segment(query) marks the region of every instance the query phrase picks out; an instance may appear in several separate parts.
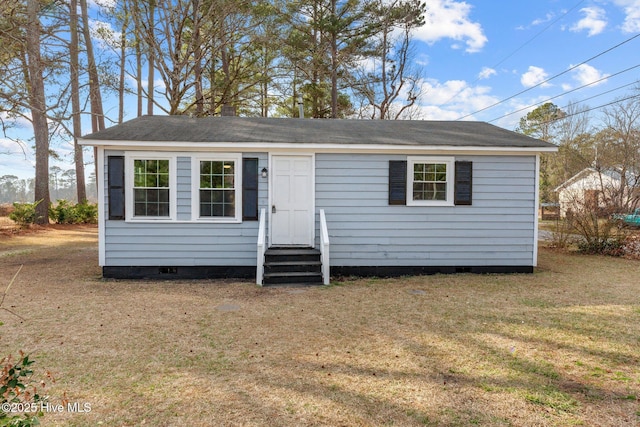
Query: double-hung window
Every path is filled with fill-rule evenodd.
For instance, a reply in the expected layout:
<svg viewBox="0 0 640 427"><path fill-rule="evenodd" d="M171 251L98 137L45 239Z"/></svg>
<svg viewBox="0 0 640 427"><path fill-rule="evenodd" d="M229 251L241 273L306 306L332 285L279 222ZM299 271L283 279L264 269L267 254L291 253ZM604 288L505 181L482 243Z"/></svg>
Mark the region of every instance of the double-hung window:
<svg viewBox="0 0 640 427"><path fill-rule="evenodd" d="M127 155L127 170L129 171L126 175L128 184L129 194L126 211L128 220L175 220L175 157L150 154L132 155Z"/></svg>
<svg viewBox="0 0 640 427"><path fill-rule="evenodd" d="M209 157L195 157L192 164L193 175L192 179L194 184L192 192L193 198L192 211L196 219L225 222L241 222L242 209L240 204L241 198L241 158L238 154L233 156Z"/></svg>
<svg viewBox="0 0 640 427"><path fill-rule="evenodd" d="M408 157L407 168L407 204L412 205L435 206L452 206L454 203L453 196L454 184L453 180L454 166L454 158L450 157Z"/></svg>

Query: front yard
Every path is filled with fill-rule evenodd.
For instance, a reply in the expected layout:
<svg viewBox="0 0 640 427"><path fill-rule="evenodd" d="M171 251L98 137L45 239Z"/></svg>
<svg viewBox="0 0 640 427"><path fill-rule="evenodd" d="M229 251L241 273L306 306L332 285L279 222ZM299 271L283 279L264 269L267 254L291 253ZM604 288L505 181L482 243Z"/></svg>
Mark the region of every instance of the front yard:
<svg viewBox="0 0 640 427"><path fill-rule="evenodd" d="M2 305L24 319L0 309L0 356L24 350L36 360L35 377L47 381L44 390L52 404L72 403L62 413L45 413L42 425L162 426L261 425L280 426L434 425L537 426L552 425L637 426L640 419L640 261L568 254L541 248L539 266L534 275L442 275L393 279L335 279L331 286L307 288L259 288L250 282L212 281L151 282L101 280L97 260L97 229L89 226L73 226L14 236L0 235L0 286L4 289L20 266L24 265ZM56 383L46 378L49 370Z"/></svg>

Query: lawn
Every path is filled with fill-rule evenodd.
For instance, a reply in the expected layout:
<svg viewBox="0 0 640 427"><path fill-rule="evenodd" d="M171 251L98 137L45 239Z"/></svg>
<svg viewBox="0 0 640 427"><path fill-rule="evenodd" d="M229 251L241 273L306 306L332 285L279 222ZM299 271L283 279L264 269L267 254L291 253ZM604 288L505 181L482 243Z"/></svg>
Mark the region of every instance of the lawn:
<svg viewBox="0 0 640 427"><path fill-rule="evenodd" d="M640 416L640 261L562 253L541 247L539 267L533 275L442 275L388 279L335 278L331 286L306 288L260 288L249 282L219 281L102 281L97 263L97 230L92 226L54 228L20 235L0 235L0 284L4 289L21 265L25 265L8 292L3 306L21 317L0 310L0 354L28 351L36 361L34 378L46 380L45 391L53 405L69 402L85 412L45 413L41 425L164 426L373 426L384 425L407 426L638 426ZM46 378L48 371L56 382Z"/></svg>

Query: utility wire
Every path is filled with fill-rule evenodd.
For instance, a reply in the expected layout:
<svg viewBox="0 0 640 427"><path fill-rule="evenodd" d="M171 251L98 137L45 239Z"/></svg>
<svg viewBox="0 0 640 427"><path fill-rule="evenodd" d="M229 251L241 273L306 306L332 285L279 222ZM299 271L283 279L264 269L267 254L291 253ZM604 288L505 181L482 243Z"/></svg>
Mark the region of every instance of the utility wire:
<svg viewBox="0 0 640 427"><path fill-rule="evenodd" d="M640 67L640 64L634 66L613 74L601 78L592 82L559 94L549 98L543 101L535 103L503 115L488 121L490 123L523 111L535 106L544 104L552 100L557 98L582 89L591 86L600 82L637 68ZM616 88L582 100L579 102L583 102L585 101L620 89L638 83L635 81Z"/></svg>
<svg viewBox="0 0 640 427"><path fill-rule="evenodd" d="M589 112L615 104L623 102L629 100L633 99L640 98L640 94L635 94L637 95L632 95L624 98L615 100L608 103L578 111L570 114L567 114L562 117L555 118L542 123L540 124L547 124L580 114Z"/></svg>
<svg viewBox="0 0 640 427"><path fill-rule="evenodd" d="M598 97L615 91L625 87L627 87L638 83L638 81L634 81L634 82L629 83L614 89L600 93L584 99L578 102L584 102ZM620 102L620 100L615 100L611 102L613 103ZM631 97L638 96L636 95L635 95ZM624 98L626 99L624 100L628 99L630 98ZM566 108L566 105L565 107L562 108Z"/></svg>
<svg viewBox="0 0 640 427"><path fill-rule="evenodd" d="M458 118L456 121L459 121L483 111L492 108L518 96L538 87L567 73L599 57L604 55L629 42L639 37L640 37L640 33L635 35L612 47L598 54L551 77L539 83L493 104L476 111Z"/></svg>
<svg viewBox="0 0 640 427"><path fill-rule="evenodd" d="M574 10L583 3L585 2L585 0L581 0L570 9L553 21L517 48L510 53L497 63L490 68L496 68L505 62L526 46L545 32L555 24L566 16ZM463 88L448 99L444 104L447 104L463 92L464 88ZM479 76L470 84L473 85L478 82L482 78Z"/></svg>

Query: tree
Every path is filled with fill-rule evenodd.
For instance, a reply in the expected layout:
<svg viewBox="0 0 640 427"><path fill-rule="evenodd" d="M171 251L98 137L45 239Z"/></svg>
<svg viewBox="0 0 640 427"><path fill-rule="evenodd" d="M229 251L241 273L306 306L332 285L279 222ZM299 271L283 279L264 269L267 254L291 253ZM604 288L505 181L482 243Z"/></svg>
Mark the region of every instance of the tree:
<svg viewBox="0 0 640 427"><path fill-rule="evenodd" d="M637 97L629 100L616 103L604 110L606 128L596 135L598 155L597 168L615 170L620 174L620 185L616 189L614 199L617 209L627 211L636 206L640 200L640 102Z"/></svg>
<svg viewBox="0 0 640 427"><path fill-rule="evenodd" d="M152 115L154 107L154 98L155 72L157 68L166 89L166 99L169 103L168 114L179 114L181 104L189 91L195 84L193 78L194 64L201 62L201 57L194 57L196 50L201 49L201 39L193 36L194 28L199 34L198 28L207 15L206 11L200 8L200 0L176 0L161 2L151 1L141 9L133 9L134 22L146 47L148 75L147 100L147 114ZM135 6L141 7L141 3L136 1Z"/></svg>
<svg viewBox="0 0 640 427"><path fill-rule="evenodd" d="M106 128L102 102L100 79L93 49L93 44L89 28L89 20L86 0L79 0L83 23L82 30L86 52L89 82L89 95L91 108L92 128L93 133Z"/></svg>
<svg viewBox="0 0 640 427"><path fill-rule="evenodd" d="M560 185L585 168L595 165L596 158L595 151L595 144L591 130L589 126L590 120L589 112L587 107L571 103L566 108L566 115L558 122L556 139L559 145L558 154L550 158L551 166L554 172L553 175L555 179L554 186Z"/></svg>
<svg viewBox="0 0 640 427"><path fill-rule="evenodd" d="M390 3L385 0L378 0L370 7L376 17L379 28L374 37L375 42L364 65L360 67L357 77L352 86L359 94L365 98L369 117L375 119L398 119L417 102L420 96L420 88L421 72L413 67L412 48L412 31L424 25L424 14L426 10L426 4L417 0L396 0Z"/></svg>
<svg viewBox="0 0 640 427"><path fill-rule="evenodd" d="M327 32L330 42L331 64L330 68L331 82L331 118L338 118L338 82L340 75L346 76L348 72L347 67L354 65L367 43L367 39L373 34L374 27L369 19L370 15L367 10L366 4L358 0L330 0L330 11L328 23L321 21L321 27Z"/></svg>
<svg viewBox="0 0 640 427"><path fill-rule="evenodd" d="M84 169L83 149L78 143L78 137L82 135L81 118L80 91L79 75L80 71L79 58L78 19L77 11L78 7L77 0L70 0L70 12L69 16L71 41L69 45L70 61L70 69L72 112L74 151L75 174L77 178L77 199L80 204L86 202L86 191Z"/></svg>
<svg viewBox="0 0 640 427"><path fill-rule="evenodd" d="M526 116L520 119L519 126L516 131L532 137L540 139L548 142L557 143L557 130L559 126L559 120L565 117L567 114L553 103L546 103L541 106L528 113ZM554 182L552 178L551 162L549 153L540 155L540 196L542 202L551 202L554 198L552 191L554 187Z"/></svg>
<svg viewBox="0 0 640 427"><path fill-rule="evenodd" d="M363 53L372 29L370 16L365 2L358 0L299 0L287 4L284 16L291 29L284 41L285 45L284 56L293 68L293 95L292 99L295 104L299 92L303 92L305 100L311 104L311 118L332 118L345 117L352 108L351 99L343 96L343 89L348 87L352 70ZM296 105L291 105L292 113L298 109Z"/></svg>
<svg viewBox="0 0 640 427"><path fill-rule="evenodd" d="M0 177L0 203L24 202L26 199L26 194L25 181L20 179L14 175L4 175Z"/></svg>
<svg viewBox="0 0 640 427"><path fill-rule="evenodd" d="M515 130L523 134L549 142L556 143L557 128L559 127L559 120L565 117L566 113L553 103L548 102L530 112L524 117L520 119L519 127Z"/></svg>
<svg viewBox="0 0 640 427"><path fill-rule="evenodd" d="M46 112L47 110L43 75L44 67L40 51L40 44L41 30L39 14L41 6L37 0L27 0L26 43L26 59L28 76L27 80L29 104L31 114L35 140L36 156L35 179L35 201L41 201L36 207L36 224L49 224L48 211L50 200L48 181L49 157L49 137L47 117Z"/></svg>

